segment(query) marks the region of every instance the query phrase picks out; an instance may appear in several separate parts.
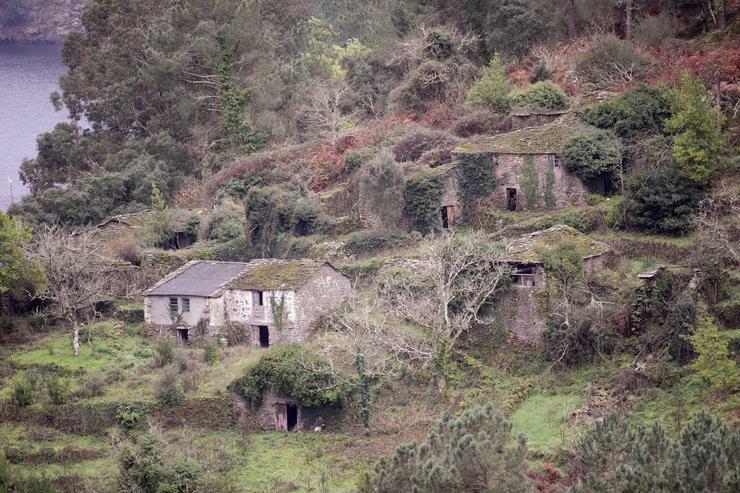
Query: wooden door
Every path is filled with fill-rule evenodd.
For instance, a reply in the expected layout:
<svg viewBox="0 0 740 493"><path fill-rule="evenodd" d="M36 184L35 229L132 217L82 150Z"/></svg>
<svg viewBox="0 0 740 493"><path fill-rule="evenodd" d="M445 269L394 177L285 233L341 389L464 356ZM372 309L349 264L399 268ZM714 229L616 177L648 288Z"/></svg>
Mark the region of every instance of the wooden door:
<svg viewBox="0 0 740 493"><path fill-rule="evenodd" d="M287 404L275 404L275 415L276 431L288 431L288 413Z"/></svg>

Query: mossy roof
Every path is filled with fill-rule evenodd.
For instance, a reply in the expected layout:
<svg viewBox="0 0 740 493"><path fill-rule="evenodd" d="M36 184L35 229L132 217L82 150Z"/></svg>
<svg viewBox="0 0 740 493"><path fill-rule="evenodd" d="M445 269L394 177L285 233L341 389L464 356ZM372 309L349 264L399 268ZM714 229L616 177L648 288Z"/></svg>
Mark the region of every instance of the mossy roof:
<svg viewBox="0 0 740 493"><path fill-rule="evenodd" d="M565 143L581 125L574 114L568 113L552 123L534 127L530 127L498 135L483 138L476 141L464 144L453 150L454 153L462 154L469 153L526 154L559 154Z"/></svg>
<svg viewBox="0 0 740 493"><path fill-rule="evenodd" d="M590 237L567 225L559 224L547 229L520 236L509 243L508 258L509 262L525 264L540 264L540 252L555 248L563 242L568 241L574 243L583 254L584 258L602 255L611 251L609 246Z"/></svg>
<svg viewBox="0 0 740 493"><path fill-rule="evenodd" d="M239 275L227 284L229 289L248 290L295 290L303 286L323 265L327 265L341 273L341 272L328 262L305 259L289 260L267 259L257 259L249 262L246 269Z"/></svg>

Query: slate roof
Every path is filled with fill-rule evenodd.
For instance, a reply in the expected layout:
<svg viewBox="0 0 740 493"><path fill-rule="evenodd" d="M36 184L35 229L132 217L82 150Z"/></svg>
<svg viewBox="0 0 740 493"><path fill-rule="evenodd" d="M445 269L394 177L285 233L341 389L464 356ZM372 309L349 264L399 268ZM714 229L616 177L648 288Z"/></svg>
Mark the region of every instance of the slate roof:
<svg viewBox="0 0 740 493"><path fill-rule="evenodd" d="M168 275L144 293L145 295L166 296L190 296L213 297L219 295L224 285L245 270L250 264L238 262L201 261L192 261Z"/></svg>
<svg viewBox="0 0 740 493"><path fill-rule="evenodd" d="M323 265L327 265L343 275L339 270L327 262L304 259L290 260L266 259L252 260L243 272L228 283L228 288L242 290L296 290L303 286Z"/></svg>
<svg viewBox="0 0 740 493"><path fill-rule="evenodd" d="M453 150L453 154L478 153L515 154L559 154L568 138L578 129L582 126L574 115L569 113L561 117L554 122L538 126L525 128L502 134L482 138L476 141L462 145Z"/></svg>
<svg viewBox="0 0 740 493"><path fill-rule="evenodd" d="M509 243L508 247L508 261L523 264L540 264L540 251L556 248L562 241L571 241L576 245L586 258L602 255L611 252L611 248L607 245L590 237L567 225L560 224L547 229L520 236Z"/></svg>

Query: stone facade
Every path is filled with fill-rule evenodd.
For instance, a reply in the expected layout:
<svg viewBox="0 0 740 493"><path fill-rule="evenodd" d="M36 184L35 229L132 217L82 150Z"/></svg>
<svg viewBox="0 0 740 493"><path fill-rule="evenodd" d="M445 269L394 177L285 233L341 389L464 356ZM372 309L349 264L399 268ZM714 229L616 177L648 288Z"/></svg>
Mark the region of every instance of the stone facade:
<svg viewBox="0 0 740 493"><path fill-rule="evenodd" d="M313 408L300 406L290 399L267 390L263 394L262 404L257 409L253 409L238 396L232 397L240 403L243 410L243 417L240 421L243 428L254 431L303 431L312 432L317 426L330 430L342 419L342 409L325 407ZM294 414L295 423L287 420L289 411Z"/></svg>
<svg viewBox="0 0 740 493"><path fill-rule="evenodd" d="M521 188L522 168L525 163L526 156L531 156L532 162L537 172L539 184L540 208L544 203L542 198L546 182L546 175L549 169L553 169L554 181L552 189L555 200L555 208L560 208L570 205L585 205L586 188L579 178L565 170L557 154L534 154L534 155L499 153L494 155L494 163L497 181L497 186L492 196L494 204L502 209L517 210L526 210L531 209Z"/></svg>

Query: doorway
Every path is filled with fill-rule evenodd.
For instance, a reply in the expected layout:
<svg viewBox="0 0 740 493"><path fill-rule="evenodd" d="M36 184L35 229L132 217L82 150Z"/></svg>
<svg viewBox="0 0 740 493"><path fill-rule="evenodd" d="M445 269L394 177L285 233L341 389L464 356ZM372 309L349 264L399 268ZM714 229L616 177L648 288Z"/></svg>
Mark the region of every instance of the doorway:
<svg viewBox="0 0 740 493"><path fill-rule="evenodd" d="M258 326L259 334L259 341L260 347L264 348L269 347L269 330L268 326Z"/></svg>
<svg viewBox="0 0 740 493"><path fill-rule="evenodd" d="M451 228L454 224L455 217L454 214L454 206L443 206L441 209L442 226L445 230Z"/></svg>
<svg viewBox="0 0 740 493"><path fill-rule="evenodd" d="M189 340L188 329L186 328L181 328L177 327L177 333L179 341L183 343L187 343Z"/></svg>
<svg viewBox="0 0 740 493"><path fill-rule="evenodd" d="M297 405L287 405L287 431L292 431L295 429L298 422L298 410Z"/></svg>
<svg viewBox="0 0 740 493"><path fill-rule="evenodd" d="M507 206L507 210L513 211L517 211L517 192L516 188L506 188Z"/></svg>

